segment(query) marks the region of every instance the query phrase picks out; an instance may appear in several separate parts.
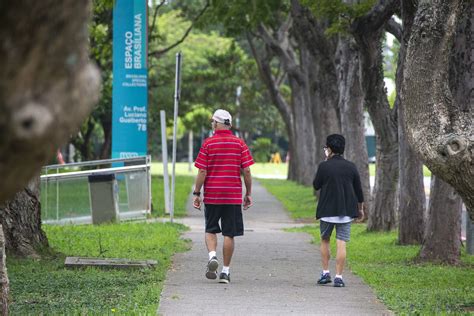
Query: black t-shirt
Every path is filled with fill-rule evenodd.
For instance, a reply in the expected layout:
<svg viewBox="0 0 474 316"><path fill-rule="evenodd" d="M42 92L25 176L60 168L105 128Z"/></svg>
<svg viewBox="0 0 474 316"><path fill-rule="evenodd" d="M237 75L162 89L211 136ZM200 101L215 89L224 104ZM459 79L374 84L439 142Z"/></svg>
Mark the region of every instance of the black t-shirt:
<svg viewBox="0 0 474 316"><path fill-rule="evenodd" d="M362 203L364 200L359 174L355 165L351 162L346 160L340 155L335 155L319 165L313 184L315 190L321 190L316 213L316 218L335 216L348 216L354 218L358 217L358 203Z"/></svg>

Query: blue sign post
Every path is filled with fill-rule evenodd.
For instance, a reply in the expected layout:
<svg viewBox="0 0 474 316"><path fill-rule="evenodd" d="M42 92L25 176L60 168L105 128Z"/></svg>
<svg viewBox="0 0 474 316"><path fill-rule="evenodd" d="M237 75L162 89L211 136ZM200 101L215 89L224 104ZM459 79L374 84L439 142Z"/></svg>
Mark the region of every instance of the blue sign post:
<svg viewBox="0 0 474 316"><path fill-rule="evenodd" d="M147 0L115 0L113 15L113 87L112 110L112 158L126 158L147 155L147 116L148 112L147 93Z"/></svg>

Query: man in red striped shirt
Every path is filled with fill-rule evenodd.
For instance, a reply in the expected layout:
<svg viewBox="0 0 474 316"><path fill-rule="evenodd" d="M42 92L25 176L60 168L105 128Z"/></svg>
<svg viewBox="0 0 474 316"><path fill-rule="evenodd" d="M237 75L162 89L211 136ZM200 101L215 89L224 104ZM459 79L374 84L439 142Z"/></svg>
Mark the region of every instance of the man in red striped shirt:
<svg viewBox="0 0 474 316"><path fill-rule="evenodd" d="M217 279L218 262L216 254L217 242L217 233L221 233L224 237L223 252L223 268L219 278L219 283L230 283L230 277L229 268L234 249L234 237L243 235L244 231L242 213L242 203L246 210L252 205L251 190L252 185L250 167L254 162L247 146L243 140L233 135L231 131L232 118L228 111L219 109L213 114L211 123L215 134L205 140L195 161L195 166L199 169L195 184L193 206L199 210L201 206L201 189L204 184L205 224L205 239L209 254L206 276L209 279ZM242 201L242 189L241 172L242 170L246 189L245 197Z"/></svg>

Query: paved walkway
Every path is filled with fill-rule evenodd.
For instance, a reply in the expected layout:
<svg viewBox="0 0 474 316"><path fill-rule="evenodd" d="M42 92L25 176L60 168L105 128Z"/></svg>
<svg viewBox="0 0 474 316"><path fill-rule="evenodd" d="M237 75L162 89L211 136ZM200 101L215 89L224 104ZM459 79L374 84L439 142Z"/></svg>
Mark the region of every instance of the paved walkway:
<svg viewBox="0 0 474 316"><path fill-rule="evenodd" d="M179 221L192 228L184 237L192 240L192 248L188 252L176 254L171 268L168 272L161 296L158 315L282 315L290 314L301 315L386 315L391 313L376 298L372 291L357 277L347 271L343 274L346 284L346 288L335 288L331 286L316 286L316 280L321 268L318 246L310 243L311 238L308 234L283 232L284 228L297 226L288 216L279 202L255 181L253 189L254 206L244 213L245 236L236 238L236 245L231 268L231 283L227 285L206 279L204 275L208 257L204 241L204 221L202 212L194 210L188 202L188 217ZM218 258L222 263L222 236L218 240ZM335 262L331 260L331 271L334 276Z"/></svg>

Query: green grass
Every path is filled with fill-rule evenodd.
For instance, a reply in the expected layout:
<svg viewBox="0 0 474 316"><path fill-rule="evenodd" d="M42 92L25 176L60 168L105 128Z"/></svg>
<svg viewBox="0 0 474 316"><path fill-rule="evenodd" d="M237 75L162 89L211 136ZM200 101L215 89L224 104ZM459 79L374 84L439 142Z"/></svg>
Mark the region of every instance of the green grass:
<svg viewBox="0 0 474 316"><path fill-rule="evenodd" d="M370 176L375 176L376 170L376 164L369 164L369 172ZM431 177L431 171L425 166L423 166L423 176L426 177Z"/></svg>
<svg viewBox="0 0 474 316"><path fill-rule="evenodd" d="M12 301L10 307L11 315L106 315L115 313L123 315L151 315L156 313L163 282L173 254L178 251L185 251L189 245L179 237L185 227L177 224L145 223L127 223L101 226L84 225L80 226L44 226L51 246L58 254L41 259L16 259L8 256L8 268ZM66 270L63 265L65 256L80 256L158 260L156 269L134 270L103 270L92 268L77 270Z"/></svg>
<svg viewBox="0 0 474 316"><path fill-rule="evenodd" d="M377 295L389 308L398 314L404 314L427 315L452 313L457 314L466 314L474 308L474 256L465 255L464 249L461 258L461 265L453 266L426 264L417 264L416 260L419 250L419 246L397 246L397 232L383 233L367 233L365 224L356 224L352 226L351 240L348 244L348 257L347 264L350 270L361 277L369 286L373 288ZM283 180L262 180L262 184L283 203L293 217L298 217L294 214L314 214L314 202L310 203L312 192L292 182ZM290 231L301 231L313 234L315 244L320 242L319 231L319 225L310 225L303 228L294 229ZM335 255L335 242L331 243L331 252Z"/></svg>
<svg viewBox="0 0 474 316"><path fill-rule="evenodd" d="M316 199L313 193L313 188L304 186L288 180L266 179L259 179L258 181L272 194L280 201L293 219L302 220L307 220L315 217L316 209Z"/></svg>
<svg viewBox="0 0 474 316"><path fill-rule="evenodd" d="M186 205L187 199L192 190L192 186L194 183L194 176L177 175L175 181L175 209L174 216L179 217L186 215ZM153 210L152 215L161 217L165 215L164 192L164 184L162 175L152 175L152 198ZM171 189L171 178L170 180L170 191Z"/></svg>
<svg viewBox="0 0 474 316"><path fill-rule="evenodd" d="M286 177L288 172L288 164L284 163L280 164L264 163L256 163L251 166L252 175L257 178L264 177L269 177L274 176L278 178L282 177ZM189 167L188 163L179 162L181 163L176 163L176 170L175 168L176 175L181 175L196 176L197 170L193 165L190 172L188 168ZM163 164L160 162L153 162L152 165L152 174L157 175L163 175ZM369 172L370 176L375 176L376 168L376 164L369 164ZM424 165L423 172L425 177L430 177L431 173L429 169ZM168 166L169 173L171 176L172 167L171 163Z"/></svg>
<svg viewBox="0 0 474 316"><path fill-rule="evenodd" d="M252 175L256 177L262 176L276 176L281 177L287 175L287 164L256 163L250 167L252 172ZM176 175L181 175L194 176L197 174L197 170L193 165L190 172L189 169L189 164L181 162L176 164L175 171ZM163 175L163 164L160 162L154 162L151 169L153 175ZM168 163L168 172L171 177L172 165Z"/></svg>
<svg viewBox="0 0 474 316"><path fill-rule="evenodd" d="M288 164L284 163L279 164L267 163L256 163L250 167L253 176L258 178L263 176L264 177L269 177L273 176L278 177L285 177L286 179L288 172Z"/></svg>

